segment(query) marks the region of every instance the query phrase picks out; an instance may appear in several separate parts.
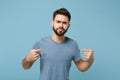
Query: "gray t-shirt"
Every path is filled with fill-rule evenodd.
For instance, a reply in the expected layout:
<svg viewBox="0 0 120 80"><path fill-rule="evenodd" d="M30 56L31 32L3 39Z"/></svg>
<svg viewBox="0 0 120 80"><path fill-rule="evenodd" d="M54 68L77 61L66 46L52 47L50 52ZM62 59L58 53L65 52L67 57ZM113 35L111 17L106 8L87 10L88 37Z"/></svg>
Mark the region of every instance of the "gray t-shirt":
<svg viewBox="0 0 120 80"><path fill-rule="evenodd" d="M79 60L80 58L81 60L80 52L79 48L76 42L73 40L67 37L66 36L66 40L64 42L60 43L55 42L51 37L51 36L43 38L41 40L36 43L33 47L33 49L37 49L42 48L43 50L40 54L41 58L40 56L40 80L69 80L69 72L71 65L72 59L75 62Z"/></svg>

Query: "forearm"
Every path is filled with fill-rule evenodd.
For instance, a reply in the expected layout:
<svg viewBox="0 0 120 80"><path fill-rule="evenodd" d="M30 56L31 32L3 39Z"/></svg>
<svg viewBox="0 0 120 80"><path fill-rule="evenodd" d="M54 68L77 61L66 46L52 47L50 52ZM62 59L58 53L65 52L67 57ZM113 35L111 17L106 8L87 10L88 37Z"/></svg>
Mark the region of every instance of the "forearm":
<svg viewBox="0 0 120 80"><path fill-rule="evenodd" d="M83 69L83 71L85 71L89 69L93 63L94 61L94 57L93 56L87 61L82 61L84 62L80 65L84 66L82 67Z"/></svg>
<svg viewBox="0 0 120 80"><path fill-rule="evenodd" d="M94 56L93 56L87 61L85 61L81 60L77 62L78 65L77 66L79 70L83 72L89 69L93 63L94 61Z"/></svg>
<svg viewBox="0 0 120 80"><path fill-rule="evenodd" d="M39 54L41 50L42 52L42 49L38 49L36 50L34 49L30 51L30 53L26 56L27 57L23 59L22 64L24 69L27 69L31 68L31 67L36 60L38 59L40 55Z"/></svg>
<svg viewBox="0 0 120 80"><path fill-rule="evenodd" d="M28 69L31 68L31 67L34 62L26 60L28 59L26 58L24 58L22 62L22 65L24 69Z"/></svg>

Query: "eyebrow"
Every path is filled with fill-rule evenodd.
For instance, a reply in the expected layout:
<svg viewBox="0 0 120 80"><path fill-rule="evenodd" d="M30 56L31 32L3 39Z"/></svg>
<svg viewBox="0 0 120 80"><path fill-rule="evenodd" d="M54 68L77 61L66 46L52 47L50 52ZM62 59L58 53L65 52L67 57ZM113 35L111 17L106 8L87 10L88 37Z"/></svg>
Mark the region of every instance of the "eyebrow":
<svg viewBox="0 0 120 80"><path fill-rule="evenodd" d="M56 22L61 22L66 24L68 22L64 21L56 20Z"/></svg>

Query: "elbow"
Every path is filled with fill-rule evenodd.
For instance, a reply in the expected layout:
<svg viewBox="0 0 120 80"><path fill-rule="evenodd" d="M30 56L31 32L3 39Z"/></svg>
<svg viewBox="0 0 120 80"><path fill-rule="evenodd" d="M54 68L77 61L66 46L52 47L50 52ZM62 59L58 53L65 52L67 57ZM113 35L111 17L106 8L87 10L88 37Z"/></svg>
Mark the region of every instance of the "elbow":
<svg viewBox="0 0 120 80"><path fill-rule="evenodd" d="M81 69L79 68L80 71L83 72L87 71L89 69Z"/></svg>
<svg viewBox="0 0 120 80"><path fill-rule="evenodd" d="M27 70L31 68L30 67L28 63L27 65L24 59L22 62L22 65L23 69Z"/></svg>
<svg viewBox="0 0 120 80"><path fill-rule="evenodd" d="M31 68L24 65L22 65L24 70L27 70Z"/></svg>
<svg viewBox="0 0 120 80"><path fill-rule="evenodd" d="M87 70L80 70L81 72L85 72Z"/></svg>

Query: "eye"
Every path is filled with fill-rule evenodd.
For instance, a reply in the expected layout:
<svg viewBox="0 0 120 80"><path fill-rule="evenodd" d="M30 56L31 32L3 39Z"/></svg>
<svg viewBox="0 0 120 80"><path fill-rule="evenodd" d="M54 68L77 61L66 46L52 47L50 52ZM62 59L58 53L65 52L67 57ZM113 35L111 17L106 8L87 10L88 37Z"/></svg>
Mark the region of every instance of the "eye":
<svg viewBox="0 0 120 80"><path fill-rule="evenodd" d="M56 21L57 23L61 23L61 21Z"/></svg>
<svg viewBox="0 0 120 80"><path fill-rule="evenodd" d="M67 24L67 22L63 22L63 24Z"/></svg>

